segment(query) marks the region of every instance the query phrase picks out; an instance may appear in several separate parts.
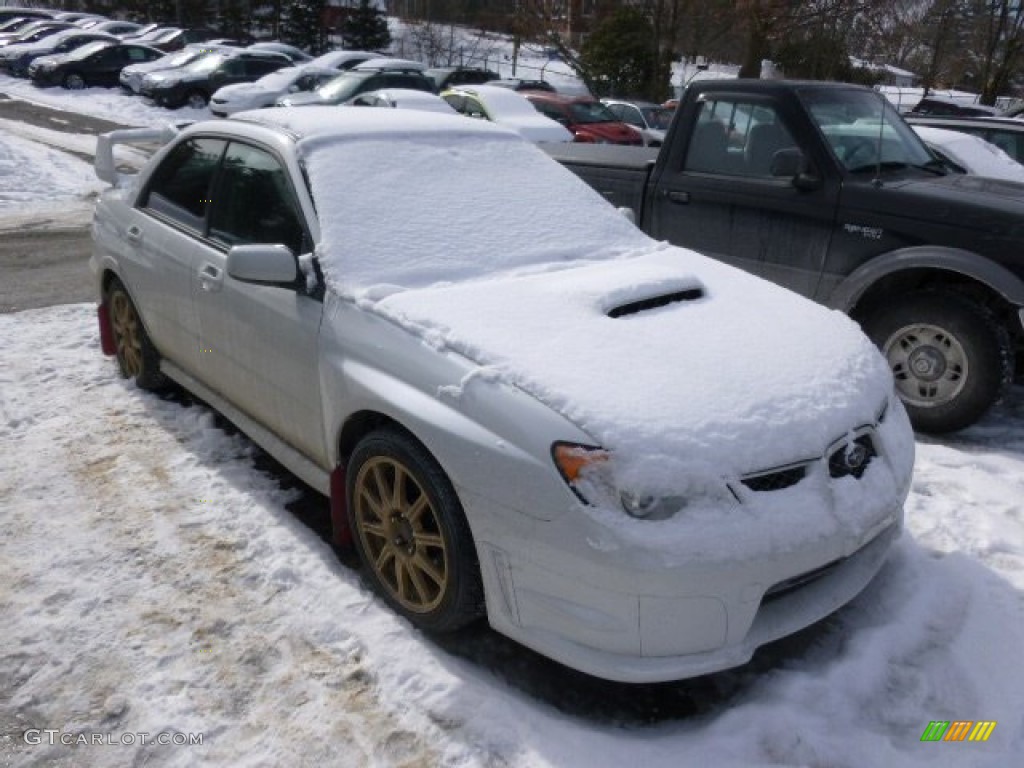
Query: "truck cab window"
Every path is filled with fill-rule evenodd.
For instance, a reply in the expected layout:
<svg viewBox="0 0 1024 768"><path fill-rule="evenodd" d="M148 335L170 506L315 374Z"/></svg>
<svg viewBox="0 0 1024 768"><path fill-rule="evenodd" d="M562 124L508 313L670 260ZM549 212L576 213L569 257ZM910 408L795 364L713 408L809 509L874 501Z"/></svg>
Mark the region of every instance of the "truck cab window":
<svg viewBox="0 0 1024 768"><path fill-rule="evenodd" d="M772 179L771 166L777 152L798 146L773 106L727 100L707 100L703 101L687 154L684 167L684 171Z"/></svg>

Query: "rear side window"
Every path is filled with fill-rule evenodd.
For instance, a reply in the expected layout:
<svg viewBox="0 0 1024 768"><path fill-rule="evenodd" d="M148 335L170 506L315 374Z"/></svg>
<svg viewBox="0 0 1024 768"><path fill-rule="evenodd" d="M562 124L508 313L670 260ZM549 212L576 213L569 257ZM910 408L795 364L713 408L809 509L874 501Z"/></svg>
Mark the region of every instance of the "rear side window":
<svg viewBox="0 0 1024 768"><path fill-rule="evenodd" d="M277 60L270 61L266 60L252 59L245 62L246 75L257 77L273 72L279 69L283 66L284 62Z"/></svg>
<svg viewBox="0 0 1024 768"><path fill-rule="evenodd" d="M412 74L388 74L385 78L386 86L383 87L402 88L431 92L434 92L435 86L432 80L423 76Z"/></svg>
<svg viewBox="0 0 1024 768"><path fill-rule="evenodd" d="M155 171L147 192L142 197L142 208L174 221L201 234L203 230L203 224L210 201L211 184L226 143L221 139L198 138L185 141L174 148Z"/></svg>
<svg viewBox="0 0 1024 768"><path fill-rule="evenodd" d="M458 112L463 114L467 114L467 98L458 94L445 94L442 98L454 109Z"/></svg>

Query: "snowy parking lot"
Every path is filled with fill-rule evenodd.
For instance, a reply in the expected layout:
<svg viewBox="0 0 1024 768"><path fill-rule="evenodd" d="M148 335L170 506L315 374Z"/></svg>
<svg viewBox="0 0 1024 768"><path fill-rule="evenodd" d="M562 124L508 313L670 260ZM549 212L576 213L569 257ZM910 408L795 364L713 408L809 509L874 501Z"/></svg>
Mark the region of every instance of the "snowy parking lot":
<svg viewBox="0 0 1024 768"><path fill-rule="evenodd" d="M93 305L75 304L0 314L0 765L130 766L623 766L1009 766L1019 764L1024 746L1024 386L977 425L950 438L919 438L905 533L880 575L862 595L825 622L762 650L747 667L674 684L631 686L601 682L564 669L478 626L444 641L421 635L389 611L361 583L357 567L323 541L327 504L298 484L204 406L178 393L158 398L122 380L100 352ZM87 199L99 187L86 163L0 123L0 209ZM50 93L0 77L0 90L132 124L154 124L170 114L113 92ZM930 721L995 721L988 742L921 742ZM88 154L88 137L81 136L76 150ZM33 198L19 194L34 179Z"/></svg>

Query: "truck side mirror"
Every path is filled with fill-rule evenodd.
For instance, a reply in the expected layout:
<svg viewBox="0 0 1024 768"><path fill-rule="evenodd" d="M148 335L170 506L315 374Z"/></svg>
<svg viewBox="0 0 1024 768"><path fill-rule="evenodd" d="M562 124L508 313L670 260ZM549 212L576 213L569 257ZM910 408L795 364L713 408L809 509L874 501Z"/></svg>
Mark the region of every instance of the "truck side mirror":
<svg viewBox="0 0 1024 768"><path fill-rule="evenodd" d="M796 147L779 150L773 155L769 170L771 177L788 178L793 180L793 185L799 189L807 190L817 188L820 184L820 179L811 172L809 164L803 152Z"/></svg>

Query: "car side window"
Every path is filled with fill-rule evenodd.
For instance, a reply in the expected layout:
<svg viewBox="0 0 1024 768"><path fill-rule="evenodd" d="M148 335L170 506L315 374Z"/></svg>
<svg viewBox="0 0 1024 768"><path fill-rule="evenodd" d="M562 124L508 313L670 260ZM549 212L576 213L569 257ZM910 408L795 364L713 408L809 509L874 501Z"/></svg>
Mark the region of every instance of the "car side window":
<svg viewBox="0 0 1024 768"><path fill-rule="evenodd" d="M465 108L464 113L471 117L486 119L487 115L482 105L475 99L470 97L466 97L465 102Z"/></svg>
<svg viewBox="0 0 1024 768"><path fill-rule="evenodd" d="M185 141L174 148L155 170L147 191L141 196L141 208L169 219L202 234L206 214L210 201L210 186L226 143L217 139L198 138Z"/></svg>
<svg viewBox="0 0 1024 768"><path fill-rule="evenodd" d="M462 114L466 114L466 99L464 96L456 94L448 94L441 96L453 109Z"/></svg>
<svg viewBox="0 0 1024 768"><path fill-rule="evenodd" d="M277 70L281 68L281 62L255 59L246 62L246 70L248 76L261 76Z"/></svg>
<svg viewBox="0 0 1024 768"><path fill-rule="evenodd" d="M1003 131L988 130L981 134L983 138L1005 152L1018 162L1024 161L1024 132L1016 133L1010 133Z"/></svg>
<svg viewBox="0 0 1024 768"><path fill-rule="evenodd" d="M771 171L773 161L778 151L794 148L798 146L773 105L722 100L706 99L701 104L701 109L692 133L684 164L684 171L756 178L773 178Z"/></svg>
<svg viewBox="0 0 1024 768"><path fill-rule="evenodd" d="M639 110L634 107L623 107L617 116L622 121L630 125L640 128L646 127Z"/></svg>
<svg viewBox="0 0 1024 768"><path fill-rule="evenodd" d="M246 244L284 244L297 254L303 251L304 231L300 209L284 168L278 160L267 151L245 144L232 142L225 153L220 176L215 191L209 231L210 239L229 247Z"/></svg>

